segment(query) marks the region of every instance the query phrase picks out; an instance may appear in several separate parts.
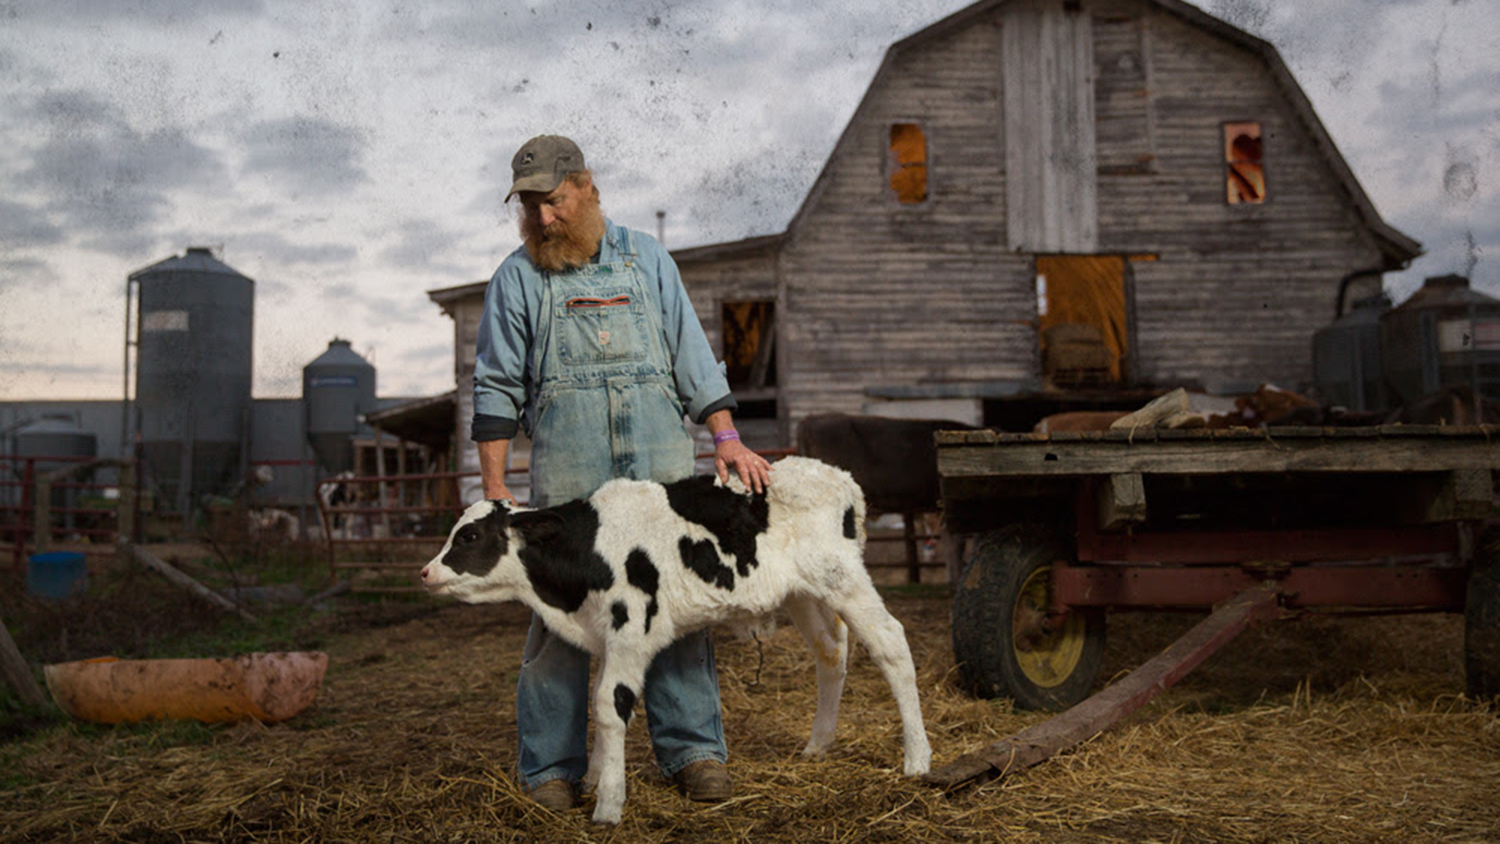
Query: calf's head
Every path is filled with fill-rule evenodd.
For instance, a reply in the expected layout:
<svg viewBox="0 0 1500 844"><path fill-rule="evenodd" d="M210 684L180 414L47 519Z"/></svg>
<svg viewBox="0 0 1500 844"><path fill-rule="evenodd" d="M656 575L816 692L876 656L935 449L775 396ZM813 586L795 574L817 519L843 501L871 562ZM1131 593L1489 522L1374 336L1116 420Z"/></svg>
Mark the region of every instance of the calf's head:
<svg viewBox="0 0 1500 844"><path fill-rule="evenodd" d="M598 526L598 515L587 501L582 500L540 510L521 509L502 501L480 501L470 507L456 525L442 551L421 570L421 581L431 593L451 595L468 603L483 603L521 600L535 607L539 603L569 612L576 610L591 592L610 588L614 580L612 571L594 547Z"/></svg>
<svg viewBox="0 0 1500 844"><path fill-rule="evenodd" d="M518 574L524 583L517 556L519 541L515 526L518 517L527 511L512 510L512 505L505 501L483 500L470 506L452 530L445 546L421 571L420 580L430 593L451 595L466 602L494 602L514 599Z"/></svg>

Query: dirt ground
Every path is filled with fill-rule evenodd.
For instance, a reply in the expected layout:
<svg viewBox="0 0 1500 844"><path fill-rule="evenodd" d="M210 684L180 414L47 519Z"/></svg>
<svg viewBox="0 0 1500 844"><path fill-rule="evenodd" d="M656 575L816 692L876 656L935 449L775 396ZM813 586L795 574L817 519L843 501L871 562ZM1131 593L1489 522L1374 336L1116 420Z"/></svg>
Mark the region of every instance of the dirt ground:
<svg viewBox="0 0 1500 844"><path fill-rule="evenodd" d="M1302 620L1250 631L1129 722L1029 772L949 793L900 777L899 721L888 691L863 651L855 649L836 747L826 760L800 757L814 705L813 664L790 624L760 644L719 635L717 652L736 797L720 805L689 804L656 774L640 717L628 731L629 797L618 829L590 824L591 801L571 813L551 814L529 802L517 788L513 692L528 613L520 606L469 606L422 600L371 605L351 601L291 634L290 646L323 649L332 658L321 696L312 709L283 724L101 726L66 724L0 746L0 841L958 841L1079 842L1500 841L1500 722L1495 711L1462 698L1462 620L1452 616ZM888 589L888 604L905 625L917 662L927 724L938 764L1036 723L1046 717L967 697L953 687L946 588ZM1112 616L1105 676L1116 676L1148 658L1197 619L1183 616Z"/></svg>

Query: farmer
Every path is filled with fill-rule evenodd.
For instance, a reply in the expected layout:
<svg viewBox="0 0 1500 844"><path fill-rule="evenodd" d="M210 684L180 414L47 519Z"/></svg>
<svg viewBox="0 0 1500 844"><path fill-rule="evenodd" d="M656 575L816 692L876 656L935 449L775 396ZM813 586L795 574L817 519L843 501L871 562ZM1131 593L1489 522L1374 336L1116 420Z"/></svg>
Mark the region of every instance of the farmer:
<svg viewBox="0 0 1500 844"><path fill-rule="evenodd" d="M616 476L670 483L693 474L695 449L682 417L686 414L713 432L717 473L726 481L731 468L749 488L762 492L769 479L769 463L742 444L732 422L733 401L722 365L716 362L670 255L657 240L604 218L591 174L576 143L562 136L544 135L528 140L512 158L513 184L507 197L520 196L523 245L506 258L489 282L477 338L472 436L477 444L485 497L515 501L504 480L510 443L520 427L531 437L531 506L543 507L585 497ZM586 769L589 655L552 635L534 615L523 655L517 699L520 781L538 803L555 811L576 806ZM692 800L723 801L731 795L711 638L707 630L688 636L657 657L647 674L643 698L659 768Z"/></svg>

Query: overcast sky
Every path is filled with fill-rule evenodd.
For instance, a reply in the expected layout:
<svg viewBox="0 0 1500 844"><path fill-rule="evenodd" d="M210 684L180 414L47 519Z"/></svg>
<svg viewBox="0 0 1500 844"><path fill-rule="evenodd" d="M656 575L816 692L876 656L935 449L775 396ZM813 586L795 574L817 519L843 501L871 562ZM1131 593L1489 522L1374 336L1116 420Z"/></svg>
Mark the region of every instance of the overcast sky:
<svg viewBox="0 0 1500 844"><path fill-rule="evenodd" d="M502 204L512 152L531 135L555 131L578 139L595 171L611 218L655 233L655 209L665 209L669 248L781 232L805 195L891 43L969 4L958 0L695 0L534 0L0 0L0 399L120 397L126 276L133 271L202 244L256 282L255 397L297 397L303 367L341 336L376 365L381 396L425 396L453 388L453 327L425 291L486 279L518 242L513 214ZM1422 243L1427 254L1386 284L1399 302L1428 275L1463 272L1488 294L1500 290L1500 0L1203 0L1202 8L1276 44L1384 219Z"/></svg>

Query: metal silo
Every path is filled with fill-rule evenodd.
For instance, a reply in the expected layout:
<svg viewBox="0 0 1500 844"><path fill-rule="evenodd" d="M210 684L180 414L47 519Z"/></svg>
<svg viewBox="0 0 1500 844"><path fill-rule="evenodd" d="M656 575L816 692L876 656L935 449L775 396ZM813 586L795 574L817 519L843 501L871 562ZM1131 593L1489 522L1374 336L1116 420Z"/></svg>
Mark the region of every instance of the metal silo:
<svg viewBox="0 0 1500 844"><path fill-rule="evenodd" d="M1315 333L1313 340L1313 361L1314 379L1323 402L1328 405L1339 406L1355 411L1386 410L1389 406L1388 393L1382 369L1380 341L1380 318L1391 308L1391 301L1384 292L1355 302L1351 311Z"/></svg>
<svg viewBox="0 0 1500 844"><path fill-rule="evenodd" d="M98 453L97 435L81 429L76 419L66 415L44 415L20 428L14 435L14 452L23 466L27 458L34 459L35 478L95 458ZM80 491L71 484L92 483L93 472L89 471L66 478L67 485L52 488L49 504L55 510L68 511L77 507ZM70 528L74 523L74 515L67 511L63 523Z"/></svg>
<svg viewBox="0 0 1500 844"><path fill-rule="evenodd" d="M303 368L303 397L306 413L308 439L323 469L331 474L352 470L354 466L353 438L360 430L359 415L376 411L376 370L368 361L351 349L350 341L334 338L324 353Z"/></svg>
<svg viewBox="0 0 1500 844"><path fill-rule="evenodd" d="M1383 365L1398 403L1409 403L1443 387L1466 384L1485 398L1500 399L1500 300L1472 290L1466 276L1450 275L1426 278L1423 286L1406 301L1380 318Z"/></svg>
<svg viewBox="0 0 1500 844"><path fill-rule="evenodd" d="M202 496L225 493L244 473L251 401L254 281L214 258L209 249L195 246L181 256L170 258L130 275L138 290L136 399L138 430L145 461L161 499L179 512L189 512Z"/></svg>

